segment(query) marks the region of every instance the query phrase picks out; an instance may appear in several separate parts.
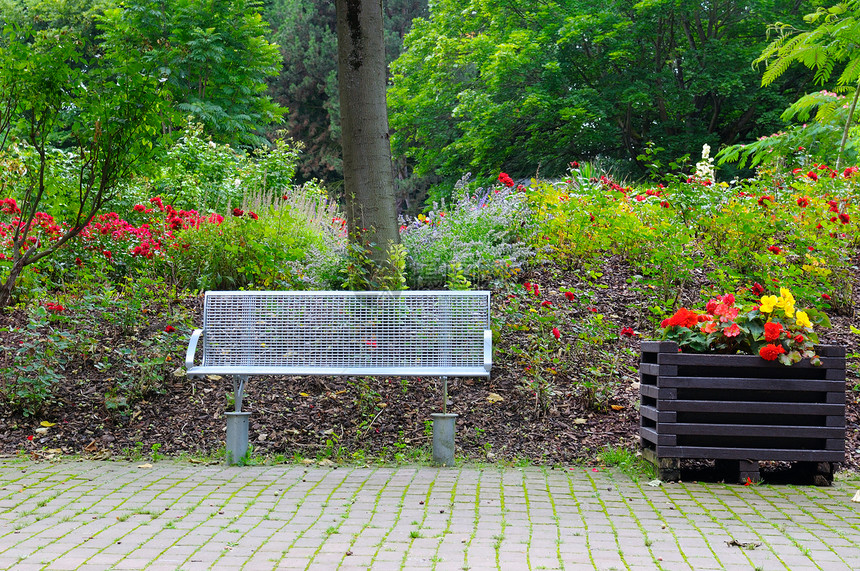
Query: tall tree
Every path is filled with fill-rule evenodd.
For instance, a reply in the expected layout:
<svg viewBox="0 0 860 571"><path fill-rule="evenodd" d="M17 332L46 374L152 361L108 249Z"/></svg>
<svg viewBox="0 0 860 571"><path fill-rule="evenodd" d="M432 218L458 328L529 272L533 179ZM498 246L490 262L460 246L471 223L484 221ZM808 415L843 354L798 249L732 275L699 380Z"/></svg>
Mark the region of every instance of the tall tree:
<svg viewBox="0 0 860 571"><path fill-rule="evenodd" d="M270 39L279 45L283 59L280 74L270 80L270 95L280 104L289 108L284 127L289 136L304 143L305 147L299 167L299 176L305 179L317 178L330 183L342 181L340 115L337 79L337 39L335 6L333 2L320 2L316 0L271 0L264 14L272 29ZM389 64L400 54L404 37L410 28L413 18L425 15L427 11L427 0L388 0L384 3L386 60Z"/></svg>
<svg viewBox="0 0 860 571"><path fill-rule="evenodd" d="M399 243L399 227L396 215L386 99L386 66L384 48L382 0L337 0L338 66L343 156L344 185L348 222L351 239L366 248L376 268L384 268L391 257L392 248Z"/></svg>

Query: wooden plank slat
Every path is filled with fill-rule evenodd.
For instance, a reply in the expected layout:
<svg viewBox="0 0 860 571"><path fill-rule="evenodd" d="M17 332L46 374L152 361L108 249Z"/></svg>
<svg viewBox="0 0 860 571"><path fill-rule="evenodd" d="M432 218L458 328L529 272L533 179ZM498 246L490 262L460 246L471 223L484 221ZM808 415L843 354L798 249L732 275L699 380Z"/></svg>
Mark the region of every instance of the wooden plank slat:
<svg viewBox="0 0 860 571"><path fill-rule="evenodd" d="M738 424L692 423L662 423L659 431L677 435L720 436L734 436L747 437L768 436L783 438L845 438L845 429L838 427L806 426L760 425Z"/></svg>
<svg viewBox="0 0 860 571"><path fill-rule="evenodd" d="M832 450L804 450L753 448L746 449L738 448L708 447L676 446L662 446L657 449L657 457L667 457L707 459L748 459L760 461L768 460L793 462L800 461L829 462L844 462L844 452Z"/></svg>
<svg viewBox="0 0 860 571"><path fill-rule="evenodd" d="M825 378L828 379L843 381L843 383L846 379L846 370L843 366L842 368L836 367L830 367L825 372Z"/></svg>
<svg viewBox="0 0 860 571"><path fill-rule="evenodd" d="M745 389L752 390L783 390L829 392L836 392L844 394L845 384L837 380L776 379L721 377L664 376L659 379L659 386L669 388L673 387L684 388L710 388L732 390L736 389L741 390Z"/></svg>
<svg viewBox="0 0 860 571"><path fill-rule="evenodd" d="M668 366L649 363L640 363L639 370L640 374L651 375L657 377L665 375L673 376L677 376L678 371L677 366Z"/></svg>
<svg viewBox="0 0 860 571"><path fill-rule="evenodd" d="M669 445L673 446L677 444L677 439L676 435L659 433L653 429L646 427L640 427L640 435L643 439L660 446Z"/></svg>
<svg viewBox="0 0 860 571"><path fill-rule="evenodd" d="M669 388L658 388L657 386L640 384L640 395L657 399L677 399L677 389Z"/></svg>
<svg viewBox="0 0 860 571"><path fill-rule="evenodd" d="M777 414L806 416L815 415L831 415L844 414L844 406L836 404L768 402L732 401L677 400L660 402L660 409L681 412L712 412L745 413Z"/></svg>
<svg viewBox="0 0 860 571"><path fill-rule="evenodd" d="M792 370L805 369L827 369L837 367L844 359L832 357L820 357L822 365L813 367L807 359L788 367L776 361L767 361L756 355L726 355L683 353L660 353L657 360L657 364L668 365L733 368L774 369L777 375L782 374L790 375Z"/></svg>

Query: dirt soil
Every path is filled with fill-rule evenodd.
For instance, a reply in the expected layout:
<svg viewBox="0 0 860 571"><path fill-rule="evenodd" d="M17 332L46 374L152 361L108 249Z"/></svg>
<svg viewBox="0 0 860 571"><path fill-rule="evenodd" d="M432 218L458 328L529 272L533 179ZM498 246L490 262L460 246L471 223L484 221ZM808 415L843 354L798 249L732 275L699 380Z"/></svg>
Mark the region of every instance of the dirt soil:
<svg viewBox="0 0 860 571"><path fill-rule="evenodd" d="M589 407L577 379L591 365L588 354L570 354L572 374L555 379L555 391L549 412L540 412L533 394L523 389L519 366L497 353L491 379L450 379L448 412L457 413L457 457L479 461L552 464L599 461L604 447L638 450L638 352L641 334L654 334L644 315L645 302L626 282L632 273L620 260L607 260L602 275L585 282L577 270L530 274L522 279L541 284L544 296L561 307L565 299L559 289L601 287L591 304L615 325L633 327L638 335L610 341L622 358L621 375L603 384L608 388L599 410ZM53 401L36 416L25 417L0 403L0 454L48 458L65 454L89 457L142 459L157 454L190 456L195 459L215 457L224 444L225 418L231 386L227 378L186 379L181 370L166 372L162 390L149 392L141 401L121 411L108 409L105 396L113 384L110 375L83 361L72 368L80 371L54 386ZM242 409L251 412L250 435L255 457L328 459L335 461L411 460L427 456L430 445L429 421L433 412L442 412L439 379L283 377L250 379ZM846 468L860 470L860 359L853 357L848 361ZM24 310L0 313L0 370L7 363L27 321ZM844 344L849 354L860 354L860 336L849 332L856 316L832 315L833 329L821 331L822 342ZM188 337L179 334L171 362L180 367ZM199 297L179 301L193 310L198 328L201 321ZM854 283L855 307L860 306L860 281ZM498 347L515 340L506 332L497 343ZM496 292L493 303L504 303L505 292ZM575 321L576 310L564 315Z"/></svg>

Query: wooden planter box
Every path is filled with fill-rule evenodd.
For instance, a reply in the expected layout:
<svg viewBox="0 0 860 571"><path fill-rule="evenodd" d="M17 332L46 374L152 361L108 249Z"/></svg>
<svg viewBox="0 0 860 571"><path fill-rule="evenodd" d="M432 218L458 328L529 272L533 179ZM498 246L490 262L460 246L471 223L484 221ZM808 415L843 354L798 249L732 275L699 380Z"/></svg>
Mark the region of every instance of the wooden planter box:
<svg viewBox="0 0 860 571"><path fill-rule="evenodd" d="M818 485L832 482L833 463L845 462L845 349L839 346L816 346L823 365L814 367L806 360L790 367L753 356L679 353L676 342L645 342L641 343L640 384L640 432L644 456L657 465L660 479L678 480L681 459L715 459L722 467L731 469L741 482L759 480L758 461L795 461L799 471L812 476Z"/></svg>

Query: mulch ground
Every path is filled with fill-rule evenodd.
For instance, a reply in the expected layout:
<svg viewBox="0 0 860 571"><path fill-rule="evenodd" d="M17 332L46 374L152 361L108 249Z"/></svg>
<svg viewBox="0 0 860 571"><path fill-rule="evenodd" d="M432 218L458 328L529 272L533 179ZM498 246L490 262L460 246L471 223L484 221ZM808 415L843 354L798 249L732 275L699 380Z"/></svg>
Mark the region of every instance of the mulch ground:
<svg viewBox="0 0 860 571"><path fill-rule="evenodd" d="M590 405L578 379L594 367L589 353L571 352L571 374L557 379L549 411L540 411L533 394L522 388L521 367L498 356L490 379L449 379L450 411L457 413L457 456L476 461L558 464L597 460L605 447L638 449L638 352L639 336L614 339L608 345L619 357L620 376L606 382L600 409ZM152 454L208 456L224 446L225 414L231 389L228 378L186 379L181 370L165 372L163 385L129 407L108 409L106 397L113 383L110 370L102 371L83 361L68 370L78 370L54 386L52 401L36 416L26 417L0 403L0 455L28 454L39 459L65 453L100 458L139 458ZM250 379L242 409L252 412L249 430L255 456L341 460L405 460L418 457L415 451L430 448L429 415L442 410L439 379L285 377ZM647 335L653 332L645 317L643 300L626 284L631 272L623 263L608 259L601 274L586 283L577 270L534 273L522 277L541 284L547 298L563 303L559 288L602 286L591 304L617 326L629 326ZM860 470L860 358L850 358L847 383L847 467ZM5 348L0 367L7 366L27 319L24 310L0 313L0 346ZM860 354L860 336L849 332L855 317L832 315L833 328L822 332L822 342L844 344L849 353ZM173 363L181 365L187 340L179 336ZM180 300L191 308L199 325L199 299ZM498 343L511 343L515 338L505 335ZM860 279L854 286L855 297L860 297ZM494 302L501 303L505 295L494 295ZM41 421L55 424L46 428Z"/></svg>

